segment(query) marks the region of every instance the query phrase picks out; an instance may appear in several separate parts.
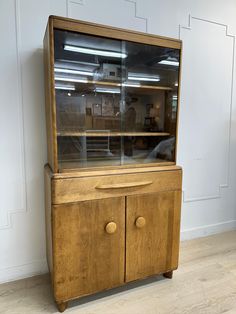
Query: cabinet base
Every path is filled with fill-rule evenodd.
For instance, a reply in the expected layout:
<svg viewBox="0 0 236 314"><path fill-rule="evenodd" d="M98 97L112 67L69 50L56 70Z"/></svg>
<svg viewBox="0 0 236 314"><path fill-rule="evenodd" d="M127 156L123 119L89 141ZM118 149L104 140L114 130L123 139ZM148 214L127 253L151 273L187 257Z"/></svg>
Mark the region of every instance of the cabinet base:
<svg viewBox="0 0 236 314"><path fill-rule="evenodd" d="M173 271L168 271L170 272L163 273L163 275L165 278L172 279L173 275Z"/></svg>
<svg viewBox="0 0 236 314"><path fill-rule="evenodd" d="M63 302L61 303L56 303L58 310L58 311L62 313L63 312L67 309L68 305L68 302Z"/></svg>

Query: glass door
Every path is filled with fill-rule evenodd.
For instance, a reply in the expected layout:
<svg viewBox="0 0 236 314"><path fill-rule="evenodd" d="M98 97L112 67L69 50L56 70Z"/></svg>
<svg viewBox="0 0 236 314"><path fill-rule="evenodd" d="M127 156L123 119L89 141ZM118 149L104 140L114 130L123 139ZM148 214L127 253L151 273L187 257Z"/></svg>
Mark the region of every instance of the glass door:
<svg viewBox="0 0 236 314"><path fill-rule="evenodd" d="M151 45L129 42L128 41L123 44L128 57L122 60L125 71L125 75L122 82L125 102L125 106L123 114L124 133L124 164L131 164L175 162L176 131L179 69L179 63L180 55L178 49L166 48Z"/></svg>
<svg viewBox="0 0 236 314"><path fill-rule="evenodd" d="M179 50L175 49L100 37L62 30L54 30L54 68L56 103L58 159L60 169L111 166L133 164L175 162L175 152L178 88L179 64Z"/></svg>
<svg viewBox="0 0 236 314"><path fill-rule="evenodd" d="M122 50L122 42L118 40L113 40L77 33L58 30L55 30L54 43L55 41L55 65L54 69L56 94L57 128L58 156L59 168L71 168L104 166L121 164L121 115L120 111L121 101L122 59L126 57Z"/></svg>

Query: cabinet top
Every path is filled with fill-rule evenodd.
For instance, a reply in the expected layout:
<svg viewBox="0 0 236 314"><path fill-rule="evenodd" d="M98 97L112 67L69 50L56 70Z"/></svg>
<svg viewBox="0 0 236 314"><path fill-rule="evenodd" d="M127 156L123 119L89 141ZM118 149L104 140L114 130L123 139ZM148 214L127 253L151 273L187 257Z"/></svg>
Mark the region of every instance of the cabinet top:
<svg viewBox="0 0 236 314"><path fill-rule="evenodd" d="M178 171L182 172L182 167L176 165L164 166L145 166L138 168L131 168L129 167L121 169L105 169L87 170L83 171L79 170L76 171L76 170L68 172L56 173L53 172L48 164L46 164L44 168L50 177L57 180L66 179L76 178L93 177L107 176L124 175L130 174L151 173L156 172L154 173L163 172L174 171Z"/></svg>
<svg viewBox="0 0 236 314"><path fill-rule="evenodd" d="M110 26L94 23L78 20L73 19L69 18L50 15L48 21L48 25L52 25L52 28L67 30L90 34L112 38L116 39L125 40L141 43L160 46L161 47L167 47L177 49L181 49L182 45L182 41L178 39L166 37L148 33L141 32Z"/></svg>

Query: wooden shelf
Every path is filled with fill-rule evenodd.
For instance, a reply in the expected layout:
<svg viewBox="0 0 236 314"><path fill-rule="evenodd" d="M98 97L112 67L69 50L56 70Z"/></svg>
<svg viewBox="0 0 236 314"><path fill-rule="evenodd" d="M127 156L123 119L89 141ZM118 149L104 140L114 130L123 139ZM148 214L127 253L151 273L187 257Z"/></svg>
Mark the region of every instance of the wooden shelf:
<svg viewBox="0 0 236 314"><path fill-rule="evenodd" d="M94 131L88 132L68 131L62 131L56 134L59 136L77 136L96 137L104 137L111 136L109 137L128 136L169 136L170 134L171 133L163 132L123 132L97 131L99 132Z"/></svg>
<svg viewBox="0 0 236 314"><path fill-rule="evenodd" d="M133 86L127 85L125 85L123 86L127 89L140 89L157 90L172 90L172 88L170 87L165 86L151 85L136 85L138 86L133 85L130 83ZM82 84L87 84L100 85L106 87L104 86L110 87L108 86L117 87L121 87L122 85L123 84L117 82L101 81L89 80L84 82L78 83L79 85Z"/></svg>
<svg viewBox="0 0 236 314"><path fill-rule="evenodd" d="M99 167L122 167L124 168L129 167L133 168L138 166L141 167L141 166L145 167L148 165L156 164L154 165L173 165L174 163L175 162L168 161L161 159L154 159L153 161L145 162L144 163L144 159L138 158L131 158L127 160L122 164L120 158L116 158L110 159L102 158L104 159L92 160L86 160L86 162L82 160L66 161L59 160L61 161L59 161L61 169L61 172L66 172L71 171L69 172L78 171L79 168L81 170L79 171L87 169L91 171L95 169L99 169Z"/></svg>

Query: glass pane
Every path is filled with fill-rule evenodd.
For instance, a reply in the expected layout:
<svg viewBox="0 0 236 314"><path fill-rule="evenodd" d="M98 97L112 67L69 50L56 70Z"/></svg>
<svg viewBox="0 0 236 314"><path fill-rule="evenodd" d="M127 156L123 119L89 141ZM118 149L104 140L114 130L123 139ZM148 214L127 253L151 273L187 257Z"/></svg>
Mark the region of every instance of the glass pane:
<svg viewBox="0 0 236 314"><path fill-rule="evenodd" d="M175 156L179 65L179 50L132 42L115 40L72 32L56 30L54 34L55 50L55 69L56 107L59 168L97 167L158 162L175 162Z"/></svg>
<svg viewBox="0 0 236 314"><path fill-rule="evenodd" d="M124 164L175 161L175 148L176 134L178 87L179 65L179 50L130 42L123 42L123 50L127 53L127 58L122 59L123 69L124 67L122 84L123 88L124 106L122 115L124 154L122 161Z"/></svg>
<svg viewBox="0 0 236 314"><path fill-rule="evenodd" d="M56 108L58 140L58 159L60 168L69 168L111 165L120 165L121 159L121 140L120 136L121 128L121 93L122 71L122 58L127 57L122 52L122 42L118 40L114 40L67 31L55 30L54 40L55 44L55 68Z"/></svg>

